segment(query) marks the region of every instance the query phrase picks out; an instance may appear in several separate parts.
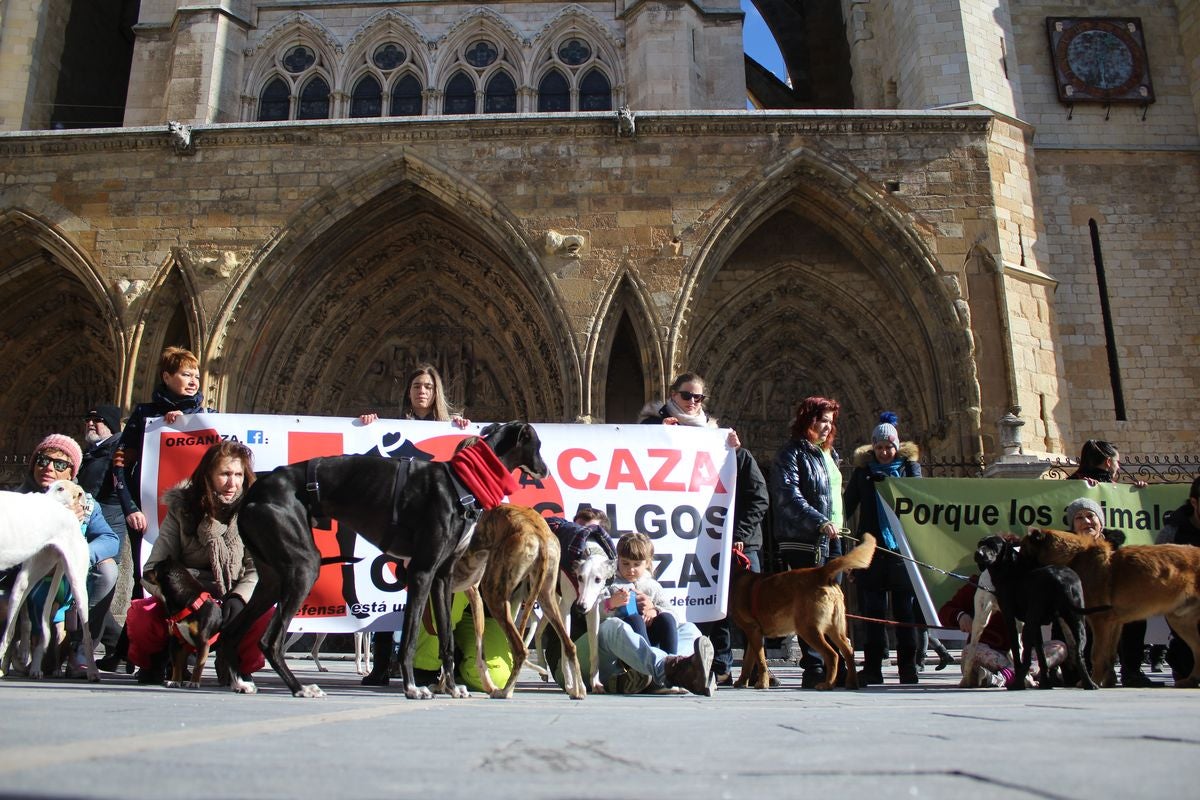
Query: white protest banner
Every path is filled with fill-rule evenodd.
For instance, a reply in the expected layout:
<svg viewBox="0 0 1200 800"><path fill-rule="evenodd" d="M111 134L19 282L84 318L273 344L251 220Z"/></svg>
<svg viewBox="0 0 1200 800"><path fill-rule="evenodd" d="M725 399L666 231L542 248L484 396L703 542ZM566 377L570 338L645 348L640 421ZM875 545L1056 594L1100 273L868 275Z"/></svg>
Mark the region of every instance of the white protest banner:
<svg viewBox="0 0 1200 800"><path fill-rule="evenodd" d="M576 425L535 423L550 474L542 482L521 477L521 487L509 500L549 515L572 518L581 506L605 509L612 522L612 538L631 531L646 533L655 543L655 575L681 617L699 623L725 616L736 456L725 444L726 430L654 425ZM485 425L474 423L462 431L447 423L381 419L367 426L348 418L195 413L167 426L159 419L148 423L142 460L142 498L161 498L164 491L190 475L206 448L223 439L237 440L252 449L256 472L320 456L363 453L446 461L462 437L478 434ZM323 565L317 582L292 624L291 631L334 632L399 629L405 602L403 587L396 579L396 561L353 533L338 531L336 521L332 530L313 530L323 558L359 559L355 563ZM146 501L147 541L153 542L166 507Z"/></svg>

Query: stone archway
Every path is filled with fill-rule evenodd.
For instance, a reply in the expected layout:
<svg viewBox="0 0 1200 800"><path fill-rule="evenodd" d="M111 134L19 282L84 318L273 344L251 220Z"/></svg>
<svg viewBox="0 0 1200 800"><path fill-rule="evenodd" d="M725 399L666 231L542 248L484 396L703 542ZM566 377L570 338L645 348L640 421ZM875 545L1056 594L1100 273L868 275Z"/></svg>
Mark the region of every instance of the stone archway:
<svg viewBox="0 0 1200 800"><path fill-rule="evenodd" d="M676 317L673 364L698 371L708 379L712 411L743 432L743 441L766 457L786 440L796 404L807 395L835 396L843 405L839 445L846 454L865 439L882 409L900 413L902 433L939 457L975 457L979 447L979 395L970 330L965 329L935 260L884 197L848 169L832 165L809 152L797 152L768 172L770 179L743 191L722 218L732 221L704 243L689 274L691 303L681 302Z"/></svg>
<svg viewBox="0 0 1200 800"><path fill-rule="evenodd" d="M82 417L89 404L117 401L124 354L123 336L115 324L119 316L82 252L58 231L32 214L11 210L0 216L0 374L4 374L5 390L0 395L0 453L5 457L0 482L8 484L24 476L11 460L26 457L41 438L54 431L76 436L82 433Z"/></svg>
<svg viewBox="0 0 1200 800"><path fill-rule="evenodd" d="M503 243L477 223L470 208L455 208L408 180L362 202L314 231L288 230L280 238L309 238L305 245L266 255L242 288L209 364L224 391L226 411L354 415L373 410L384 416L398 415L407 374L417 362L432 361L442 372L450 401L476 420L526 419L560 421L574 417L579 377L571 368L569 336L552 300L536 289Z"/></svg>

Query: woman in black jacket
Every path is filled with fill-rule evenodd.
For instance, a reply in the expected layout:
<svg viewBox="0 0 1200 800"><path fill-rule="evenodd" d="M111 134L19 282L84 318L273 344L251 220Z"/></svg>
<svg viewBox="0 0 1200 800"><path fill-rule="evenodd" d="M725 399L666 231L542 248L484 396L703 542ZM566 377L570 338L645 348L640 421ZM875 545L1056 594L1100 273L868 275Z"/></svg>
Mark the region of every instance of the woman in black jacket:
<svg viewBox="0 0 1200 800"><path fill-rule="evenodd" d="M881 511L876 486L878 481L891 477L899 478L922 477L917 447L913 442L899 442L895 414L885 411L872 432L871 443L855 449L853 470L844 497L844 511L847 517L858 511L857 536L870 533L876 537L879 550L898 552L897 542ZM854 581L858 588L860 608L864 616L880 619L887 618L889 595L895 621L901 623L895 630L900 684L918 683L917 665L918 637L915 627L915 593L903 560L878 550L869 567L855 574ZM887 646L883 624L865 622L864 667L859 676L860 684L882 684L882 663Z"/></svg>
<svg viewBox="0 0 1200 800"><path fill-rule="evenodd" d="M805 399L797 409L791 432L792 439L776 455L769 477L775 539L779 556L789 569L818 566L843 553L839 533L842 526L841 475L837 467L838 456L833 447L840 404L835 400L813 396ZM812 648L802 645L800 664L803 670L802 687L811 688L825 680L823 662Z"/></svg>

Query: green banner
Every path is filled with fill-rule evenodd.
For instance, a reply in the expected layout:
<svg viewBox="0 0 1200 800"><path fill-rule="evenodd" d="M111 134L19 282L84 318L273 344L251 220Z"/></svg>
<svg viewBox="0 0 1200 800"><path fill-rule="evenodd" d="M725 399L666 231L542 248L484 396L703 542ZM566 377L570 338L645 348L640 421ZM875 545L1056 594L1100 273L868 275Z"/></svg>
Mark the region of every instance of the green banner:
<svg viewBox="0 0 1200 800"><path fill-rule="evenodd" d="M1167 515L1185 502L1190 484L1162 484L1139 488L1124 484L1102 484L1090 488L1084 480L948 479L888 479L876 484L881 499L892 512L913 559L950 571L970 576L978 572L972 556L979 539L997 533L1025 534L1029 526L1071 530L1065 515L1065 508L1077 498L1086 497L1097 501L1105 511L1105 527L1124 531L1127 544L1152 544ZM933 570L910 565L909 573L919 578L914 582L928 621L936 621L931 615L962 586L962 581ZM881 553L875 557L894 557Z"/></svg>

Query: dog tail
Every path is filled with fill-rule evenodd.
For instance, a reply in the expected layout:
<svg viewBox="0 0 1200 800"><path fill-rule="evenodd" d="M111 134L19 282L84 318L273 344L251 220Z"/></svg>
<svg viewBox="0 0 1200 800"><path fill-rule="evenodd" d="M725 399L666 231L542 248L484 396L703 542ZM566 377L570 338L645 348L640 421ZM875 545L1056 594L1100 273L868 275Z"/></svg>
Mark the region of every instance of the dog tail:
<svg viewBox="0 0 1200 800"><path fill-rule="evenodd" d="M866 568L871 562L876 549L876 539L870 534L864 534L861 543L849 552L828 562L820 568L827 584L832 582L845 570Z"/></svg>

